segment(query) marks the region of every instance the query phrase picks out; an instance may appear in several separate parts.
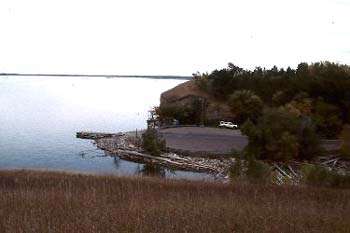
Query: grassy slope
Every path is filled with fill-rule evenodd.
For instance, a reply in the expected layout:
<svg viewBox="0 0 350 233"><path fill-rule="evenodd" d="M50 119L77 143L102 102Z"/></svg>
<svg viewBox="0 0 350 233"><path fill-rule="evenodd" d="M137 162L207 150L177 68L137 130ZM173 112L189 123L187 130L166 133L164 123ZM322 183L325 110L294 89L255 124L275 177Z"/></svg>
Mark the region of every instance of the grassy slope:
<svg viewBox="0 0 350 233"><path fill-rule="evenodd" d="M123 178L100 176L77 175L47 172L9 171L0 171L0 232L126 232L309 232L350 232L350 190L342 190L305 187L282 187L238 184L232 185L179 181L168 181L152 179Z"/></svg>

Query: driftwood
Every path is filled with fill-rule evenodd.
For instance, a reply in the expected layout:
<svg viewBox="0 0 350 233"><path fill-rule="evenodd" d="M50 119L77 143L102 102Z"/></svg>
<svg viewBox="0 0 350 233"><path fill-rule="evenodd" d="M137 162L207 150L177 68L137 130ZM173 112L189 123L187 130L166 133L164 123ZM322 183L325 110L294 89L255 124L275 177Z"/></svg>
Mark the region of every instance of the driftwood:
<svg viewBox="0 0 350 233"><path fill-rule="evenodd" d="M275 183L279 185L285 184L286 183L293 184L297 184L300 182L301 176L296 173L290 165L287 166L287 169L282 169L281 166L280 166L275 163L273 164L273 168L275 172Z"/></svg>
<svg viewBox="0 0 350 233"><path fill-rule="evenodd" d="M332 163L337 161L338 159L337 158L335 159L328 160L326 161L321 163L321 164L325 164L324 165Z"/></svg>
<svg viewBox="0 0 350 233"><path fill-rule="evenodd" d="M177 158L171 156L171 154L162 154L162 156L153 156L148 154L142 153L135 151L120 149L112 151L108 151L108 153L115 155L123 159L130 161L141 163L145 163L149 164L160 165L168 168L173 169L188 171L206 172L211 173L220 173L217 169L211 166L199 164L187 159Z"/></svg>
<svg viewBox="0 0 350 233"><path fill-rule="evenodd" d="M350 160L347 160L341 157L332 155L334 156L324 157L319 157L318 162L318 164L331 170L334 170L338 172L339 173L349 173L350 167Z"/></svg>
<svg viewBox="0 0 350 233"><path fill-rule="evenodd" d="M299 176L298 175L292 168L289 164L288 167L288 168L295 177Z"/></svg>
<svg viewBox="0 0 350 233"><path fill-rule="evenodd" d="M274 167L284 176L290 179L292 178L287 172L282 169L276 164L274 164Z"/></svg>
<svg viewBox="0 0 350 233"><path fill-rule="evenodd" d="M109 134L89 133L79 138L89 139L93 139L97 147L105 151L112 156L117 156L125 160L145 164L160 165L167 168L172 169L185 171L202 172L213 174L217 176L226 176L230 163L219 161L221 160L187 157L183 157L175 153L164 153L159 156L155 156L145 153L140 147L136 139L125 134Z"/></svg>
<svg viewBox="0 0 350 233"><path fill-rule="evenodd" d="M76 135L77 138L86 139L93 139L93 140L105 138L118 137L125 135L122 133L107 133L89 132L77 132Z"/></svg>

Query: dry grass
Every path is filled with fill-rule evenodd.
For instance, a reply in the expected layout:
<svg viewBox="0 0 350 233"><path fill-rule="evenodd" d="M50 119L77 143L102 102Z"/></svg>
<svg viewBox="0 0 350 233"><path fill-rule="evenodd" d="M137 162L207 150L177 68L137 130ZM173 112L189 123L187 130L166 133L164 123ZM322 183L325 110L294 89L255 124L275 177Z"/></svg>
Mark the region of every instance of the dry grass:
<svg viewBox="0 0 350 233"><path fill-rule="evenodd" d="M241 184L228 185L213 183L159 180L155 179L123 178L104 176L92 176L45 172L17 171L1 171L0 176L0 232L82 232L86 233L93 232L309 232L350 232L350 190L343 190L309 187L284 187Z"/></svg>

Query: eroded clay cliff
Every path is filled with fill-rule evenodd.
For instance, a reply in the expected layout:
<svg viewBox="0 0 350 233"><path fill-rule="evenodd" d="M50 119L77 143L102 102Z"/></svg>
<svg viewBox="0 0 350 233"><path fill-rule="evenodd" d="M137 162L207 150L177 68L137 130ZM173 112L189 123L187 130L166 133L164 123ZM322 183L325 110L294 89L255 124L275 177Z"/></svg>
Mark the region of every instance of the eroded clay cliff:
<svg viewBox="0 0 350 233"><path fill-rule="evenodd" d="M169 106L180 105L184 106L190 103L196 98L200 98L205 100L207 104L206 111L206 117L208 121L215 120L232 120L234 117L228 105L219 101L198 88L194 81L187 81L161 94L161 106Z"/></svg>

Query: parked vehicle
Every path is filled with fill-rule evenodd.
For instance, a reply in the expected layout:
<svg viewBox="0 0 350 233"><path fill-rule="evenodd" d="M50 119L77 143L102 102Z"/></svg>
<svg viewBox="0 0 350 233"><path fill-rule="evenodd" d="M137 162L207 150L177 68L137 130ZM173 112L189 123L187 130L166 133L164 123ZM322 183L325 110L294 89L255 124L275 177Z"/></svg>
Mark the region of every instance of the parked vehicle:
<svg viewBox="0 0 350 233"><path fill-rule="evenodd" d="M219 123L219 127L221 127L233 129L237 129L238 127L238 125L236 124L234 124L231 122L220 121Z"/></svg>

